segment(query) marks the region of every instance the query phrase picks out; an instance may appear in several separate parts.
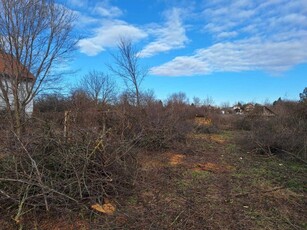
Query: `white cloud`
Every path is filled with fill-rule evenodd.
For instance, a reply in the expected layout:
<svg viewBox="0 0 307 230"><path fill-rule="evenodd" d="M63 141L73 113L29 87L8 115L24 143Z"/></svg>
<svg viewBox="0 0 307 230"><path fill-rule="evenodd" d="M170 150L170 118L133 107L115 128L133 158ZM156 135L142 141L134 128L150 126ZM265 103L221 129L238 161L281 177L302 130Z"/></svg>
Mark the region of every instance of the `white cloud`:
<svg viewBox="0 0 307 230"><path fill-rule="evenodd" d="M84 12L86 11L103 17L114 18L123 15L123 11L119 8L110 4L108 0L93 1L83 0L68 0L67 3L68 7L82 9L83 13Z"/></svg>
<svg viewBox="0 0 307 230"><path fill-rule="evenodd" d="M150 70L150 74L165 76L187 76L209 74L213 72L258 70L277 73L285 71L300 63L307 63L307 7L306 0L270 0L266 1L258 0L253 1L247 0L230 1L226 0L211 0L198 5L204 9L195 8L193 13L186 9L173 8L168 11L164 12L165 20L162 24L149 24L141 26L130 24L126 21L115 19L123 15L124 11L117 7L110 5L110 1L100 1L78 16L78 23L85 25L84 31L91 35L79 41L78 46L81 52L91 56L96 55L108 48L116 46L120 37L127 37L135 42L148 37L149 42L140 52L140 57L151 57L160 53L164 53L172 50L186 47L189 42L187 35L187 25L183 22L189 20L191 24L203 20L202 28L208 37L212 38L212 44L208 43L208 39L203 40L207 47L201 47L189 55L177 57L170 61L159 66L154 67ZM79 0L69 0L76 5L83 2ZM194 29L198 26L193 24L193 33L201 32ZM196 18L196 10L200 12ZM191 15L195 16L193 20Z"/></svg>
<svg viewBox="0 0 307 230"><path fill-rule="evenodd" d="M145 25L141 28L137 26L129 24L122 20L111 19L113 17L120 16L122 12L116 7L109 7L107 12L104 4L97 4L92 12L100 15L100 17L109 17L109 19L101 19L100 25L96 25L92 32L92 35L80 40L77 46L80 48L80 52L84 53L90 56L94 56L103 51L107 48L116 46L117 43L120 37L126 37L133 41L138 41L149 36L156 38L143 48L140 53L140 57L149 57L161 52L165 52L174 49L178 49L184 47L188 40L185 29L182 22L181 17L184 12L181 9L175 8L167 12L166 21L163 26L156 24ZM83 24L85 25L92 22L97 24L97 19L93 17L86 17L84 16L79 18L84 20Z"/></svg>
<svg viewBox="0 0 307 230"><path fill-rule="evenodd" d="M78 28L82 28L82 29L86 28L91 25L99 22L100 21L96 18L83 14L78 11L72 11L75 16L77 20L74 21L75 26Z"/></svg>
<svg viewBox="0 0 307 230"><path fill-rule="evenodd" d="M84 53L90 56L94 56L103 51L108 47L112 47L116 46L118 42L121 37L126 37L133 41L137 41L147 36L147 33L137 27L120 20L103 20L101 27L97 28L94 32L93 36L79 40L78 47L80 48L80 52Z"/></svg>
<svg viewBox="0 0 307 230"><path fill-rule="evenodd" d="M83 53L89 56L94 56L106 50L107 48L114 47L117 45L120 38L124 37L134 42L138 41L148 36L147 32L137 26L130 24L125 21L117 19L119 17L123 15L123 11L119 8L110 4L111 1L105 0L94 2L87 1L82 5L80 0L68 0L74 3L74 5L82 6L83 10L78 11L74 11L75 14L78 20L76 20L76 26L84 38L79 41L77 45L81 53Z"/></svg>
<svg viewBox="0 0 307 230"><path fill-rule="evenodd" d="M195 56L180 56L175 58L171 61L160 66L151 68L150 70L150 74L161 76L190 76L192 75L209 73L212 71L210 69L204 61L199 58Z"/></svg>
<svg viewBox="0 0 307 230"><path fill-rule="evenodd" d="M201 49L191 56L176 57L171 61L160 66L154 67L149 72L154 75L167 76L188 76L206 74L214 72L234 72L254 70L262 70L273 73L277 73L285 71L298 64L307 63L307 47L304 42L300 40L296 41L266 42L259 39L250 39L246 40L242 40L238 42L218 43L206 49Z"/></svg>
<svg viewBox="0 0 307 230"><path fill-rule="evenodd" d="M164 52L175 49L183 48L188 41L188 39L186 35L186 31L182 22L181 17L181 10L177 8L173 8L167 15L167 20L164 26L156 26L153 28L149 29L149 32L153 34L157 38L152 42L151 42L141 50L140 55L142 57L150 57L161 52Z"/></svg>
<svg viewBox="0 0 307 230"><path fill-rule="evenodd" d="M202 14L205 19L204 29L207 36L211 35L213 43L207 47L198 49L191 55L177 57L167 63L154 67L150 71L151 74L164 76L191 76L197 74L208 74L214 72L225 72L251 71L258 70L273 73L280 73L290 69L294 66L303 63L307 63L307 5L305 0L272 0L264 2L260 0L251 1L243 0L233 1L217 0L207 2Z"/></svg>
<svg viewBox="0 0 307 230"><path fill-rule="evenodd" d="M219 33L231 33L235 32L240 33L244 33L249 36L261 35L268 36L277 32L290 30L294 27L306 28L307 24L307 5L305 0L294 0L290 1L286 0L272 0L263 2L259 0L251 1L242 0L240 1L233 1L229 2L224 0L215 4L206 6L202 13L205 20L204 30L210 33L214 37L219 39Z"/></svg>
<svg viewBox="0 0 307 230"><path fill-rule="evenodd" d="M239 33L235 31L231 31L229 32L222 32L218 34L217 35L218 38L223 39L227 38L236 37L238 34Z"/></svg>
<svg viewBox="0 0 307 230"><path fill-rule="evenodd" d="M103 1L96 4L93 10L94 13L96 13L101 16L106 17L113 18L121 16L123 13L121 9L115 6L110 5L107 1Z"/></svg>
<svg viewBox="0 0 307 230"><path fill-rule="evenodd" d="M89 56L94 56L103 51L104 49L104 47L95 40L98 38L93 38L91 39L81 39L78 43L79 49L80 47L80 52L83 53L87 54Z"/></svg>

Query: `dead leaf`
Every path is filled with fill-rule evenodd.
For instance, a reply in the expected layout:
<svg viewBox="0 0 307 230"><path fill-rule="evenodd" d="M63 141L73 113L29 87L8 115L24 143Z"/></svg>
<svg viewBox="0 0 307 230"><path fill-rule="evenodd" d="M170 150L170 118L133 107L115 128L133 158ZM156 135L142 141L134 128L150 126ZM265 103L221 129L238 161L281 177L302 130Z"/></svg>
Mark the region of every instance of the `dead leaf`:
<svg viewBox="0 0 307 230"><path fill-rule="evenodd" d="M114 214L114 213L116 209L115 205L113 205L109 202L106 202L106 203L102 205L98 204L95 204L91 206L91 208L99 212L104 213L108 215L110 215Z"/></svg>

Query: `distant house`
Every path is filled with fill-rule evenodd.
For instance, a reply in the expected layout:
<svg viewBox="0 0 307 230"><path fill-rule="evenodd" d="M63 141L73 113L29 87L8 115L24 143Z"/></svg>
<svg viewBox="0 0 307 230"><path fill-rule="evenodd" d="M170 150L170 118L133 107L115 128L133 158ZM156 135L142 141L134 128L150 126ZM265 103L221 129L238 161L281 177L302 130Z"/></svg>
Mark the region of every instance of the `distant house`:
<svg viewBox="0 0 307 230"><path fill-rule="evenodd" d="M234 105L232 109L235 114L242 114L243 111L242 108L238 105L235 106Z"/></svg>
<svg viewBox="0 0 307 230"><path fill-rule="evenodd" d="M244 105L244 113L248 113L252 112L255 108L255 105L251 103L247 103L249 104Z"/></svg>
<svg viewBox="0 0 307 230"><path fill-rule="evenodd" d="M272 116L276 116L276 113L266 106L262 106L262 116L268 116L268 117Z"/></svg>
<svg viewBox="0 0 307 230"><path fill-rule="evenodd" d="M266 106L256 105L254 108L249 114L253 116L271 117L277 116L276 115L276 114L273 110Z"/></svg>
<svg viewBox="0 0 307 230"><path fill-rule="evenodd" d="M33 85L34 81L34 77L19 61L15 59L10 55L0 51L0 110L6 110L7 105L6 101L9 101L10 107L12 109L14 109L14 98L13 93L15 88L17 88L19 100L22 104L27 101L25 108L25 113L29 116L31 116L33 112L33 100L27 100L27 98L32 98L30 94L32 90L30 89Z"/></svg>

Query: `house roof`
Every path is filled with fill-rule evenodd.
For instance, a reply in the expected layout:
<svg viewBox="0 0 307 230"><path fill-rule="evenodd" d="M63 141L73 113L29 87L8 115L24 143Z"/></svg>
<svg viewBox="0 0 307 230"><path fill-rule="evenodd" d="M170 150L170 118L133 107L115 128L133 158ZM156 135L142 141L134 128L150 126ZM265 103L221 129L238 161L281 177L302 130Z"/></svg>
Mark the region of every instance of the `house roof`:
<svg viewBox="0 0 307 230"><path fill-rule="evenodd" d="M33 74L24 66L16 59L10 55L0 51L0 73L2 73L6 74L10 76L15 76L17 73L18 75L20 74L22 78L27 79L34 80L35 78Z"/></svg>
<svg viewBox="0 0 307 230"><path fill-rule="evenodd" d="M256 105L254 109L253 109L251 113L252 113L252 115L270 116L274 116L278 115L276 113L266 106L262 106L258 105L257 107Z"/></svg>

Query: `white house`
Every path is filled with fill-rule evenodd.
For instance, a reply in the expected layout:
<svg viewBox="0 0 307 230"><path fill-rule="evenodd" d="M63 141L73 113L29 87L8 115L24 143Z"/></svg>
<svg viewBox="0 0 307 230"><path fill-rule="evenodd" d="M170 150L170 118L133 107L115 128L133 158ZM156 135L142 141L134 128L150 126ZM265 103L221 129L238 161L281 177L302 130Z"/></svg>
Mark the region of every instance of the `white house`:
<svg viewBox="0 0 307 230"><path fill-rule="evenodd" d="M33 112L33 99L31 95L31 88L34 82L34 76L21 64L16 60L12 60L11 56L0 51L0 106L0 110L5 110L7 106L6 100L8 100L12 110L14 107L14 101L13 90L15 86L18 90L18 94L20 103L25 103L25 113L29 116L31 116ZM18 84L15 83L18 81Z"/></svg>

